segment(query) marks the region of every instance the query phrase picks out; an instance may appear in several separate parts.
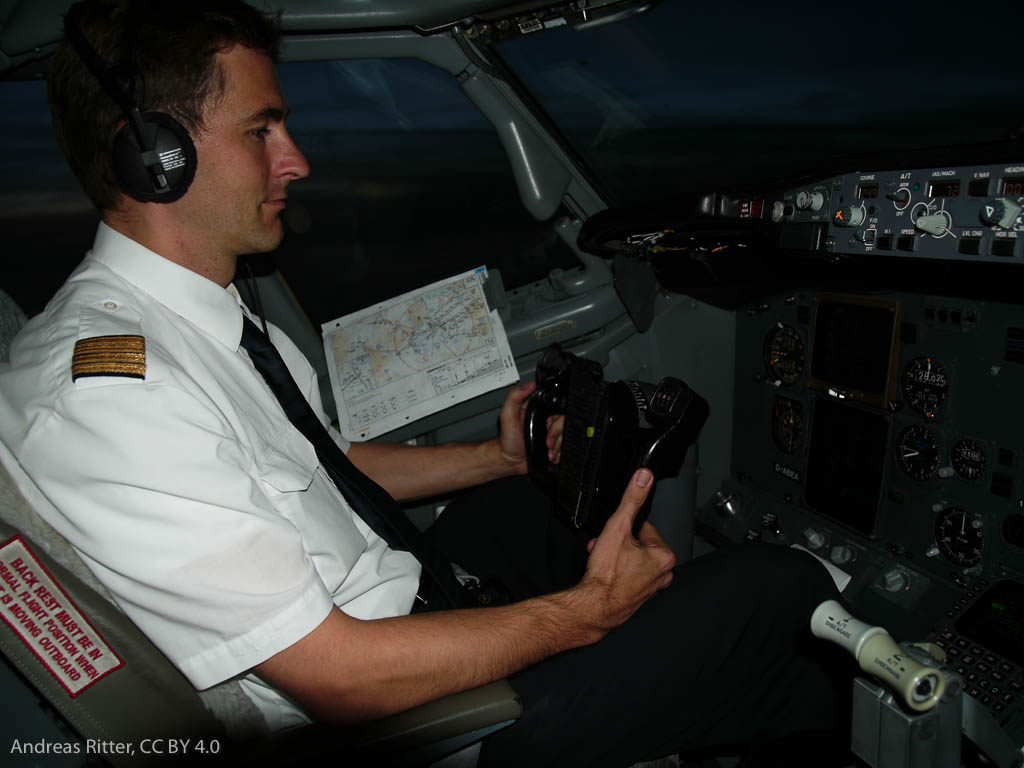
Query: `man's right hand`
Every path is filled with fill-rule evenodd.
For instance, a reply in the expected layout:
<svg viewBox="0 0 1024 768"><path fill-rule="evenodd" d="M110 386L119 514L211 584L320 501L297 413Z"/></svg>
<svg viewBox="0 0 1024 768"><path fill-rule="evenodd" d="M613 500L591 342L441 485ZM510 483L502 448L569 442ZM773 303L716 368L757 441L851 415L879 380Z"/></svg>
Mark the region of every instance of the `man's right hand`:
<svg viewBox="0 0 1024 768"><path fill-rule="evenodd" d="M632 533L635 518L653 487L654 479L649 469L641 468L634 473L617 509L608 519L599 537L589 543L590 554L585 575L577 588L582 605L592 610L593 628L603 634L627 621L638 608L658 591L667 587L672 581L675 556L650 522L644 522L637 539Z"/></svg>

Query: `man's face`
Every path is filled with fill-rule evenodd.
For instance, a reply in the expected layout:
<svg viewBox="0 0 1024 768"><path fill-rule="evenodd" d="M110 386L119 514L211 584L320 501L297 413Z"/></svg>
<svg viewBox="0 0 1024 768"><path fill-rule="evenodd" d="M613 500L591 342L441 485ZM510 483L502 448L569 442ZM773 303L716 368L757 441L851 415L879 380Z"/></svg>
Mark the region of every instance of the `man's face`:
<svg viewBox="0 0 1024 768"><path fill-rule="evenodd" d="M185 212L187 225L192 231L185 235L189 240L201 239L206 258L218 260L244 254L270 251L278 245L284 233L280 215L286 206L286 189L289 182L309 175L309 165L284 128L287 108L272 61L264 55L241 46L236 46L217 56L227 79L224 94L206 113L206 133L195 138L198 162L196 177L188 193L180 202Z"/></svg>

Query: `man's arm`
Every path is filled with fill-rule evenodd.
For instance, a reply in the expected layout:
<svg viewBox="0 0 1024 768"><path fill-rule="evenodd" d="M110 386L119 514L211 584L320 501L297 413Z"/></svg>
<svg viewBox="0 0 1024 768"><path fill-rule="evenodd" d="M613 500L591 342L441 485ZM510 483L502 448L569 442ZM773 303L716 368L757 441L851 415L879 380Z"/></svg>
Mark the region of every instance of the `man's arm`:
<svg viewBox="0 0 1024 768"><path fill-rule="evenodd" d="M644 524L639 541L631 535L633 521L654 483L651 473L645 469L637 471L618 508L592 546L585 577L572 589L507 606L441 612L366 621L357 620L336 609L308 636L254 668L257 674L292 697L312 715L322 720L350 722L380 717L501 678L560 652L597 642L610 630L622 624L649 598L672 581L673 554L650 524Z"/></svg>
<svg viewBox="0 0 1024 768"><path fill-rule="evenodd" d="M491 440L475 443L450 443L439 446L414 446L386 443L353 443L347 455L359 469L388 491L399 502L449 493L507 476L524 474L526 470L525 448L522 431L526 402L537 386L534 382L512 388L501 410L499 436ZM560 448L561 421L549 432L549 457L556 462Z"/></svg>

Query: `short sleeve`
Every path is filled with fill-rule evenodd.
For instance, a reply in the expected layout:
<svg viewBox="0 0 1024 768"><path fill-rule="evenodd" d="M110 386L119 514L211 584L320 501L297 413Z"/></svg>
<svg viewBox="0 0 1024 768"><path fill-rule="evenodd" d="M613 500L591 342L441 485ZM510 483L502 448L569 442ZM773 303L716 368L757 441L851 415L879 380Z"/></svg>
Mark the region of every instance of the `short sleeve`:
<svg viewBox="0 0 1024 768"><path fill-rule="evenodd" d="M200 690L246 670L296 642L321 623L333 606L332 597L320 578L295 526L271 508L252 455L213 408L175 387L151 383L92 386L66 395L33 431L21 452L20 459L63 517L50 523L75 544L84 560L131 618Z"/></svg>

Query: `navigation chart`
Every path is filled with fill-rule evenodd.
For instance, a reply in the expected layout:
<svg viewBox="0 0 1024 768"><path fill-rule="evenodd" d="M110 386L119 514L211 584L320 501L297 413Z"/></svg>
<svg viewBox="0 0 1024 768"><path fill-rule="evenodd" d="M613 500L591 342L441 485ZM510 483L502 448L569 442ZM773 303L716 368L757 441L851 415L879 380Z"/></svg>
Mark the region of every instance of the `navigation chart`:
<svg viewBox="0 0 1024 768"><path fill-rule="evenodd" d="M488 309L483 289L487 274L483 266L323 324L322 329L329 370L339 418L340 432L350 441L364 441L475 396L517 382L519 376L498 313Z"/></svg>

